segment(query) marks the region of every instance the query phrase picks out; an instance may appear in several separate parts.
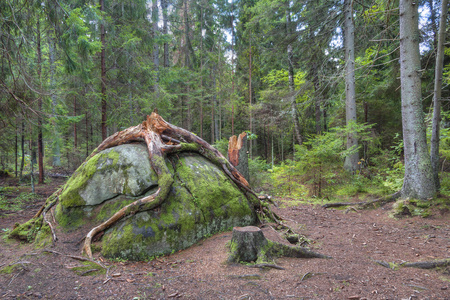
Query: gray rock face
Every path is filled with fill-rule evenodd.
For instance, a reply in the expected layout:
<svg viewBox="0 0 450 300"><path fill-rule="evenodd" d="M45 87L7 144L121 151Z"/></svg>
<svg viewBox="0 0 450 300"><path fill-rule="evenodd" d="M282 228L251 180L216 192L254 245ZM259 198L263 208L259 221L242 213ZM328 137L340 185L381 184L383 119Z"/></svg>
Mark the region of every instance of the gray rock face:
<svg viewBox="0 0 450 300"><path fill-rule="evenodd" d="M200 155L192 153L180 153L167 158L166 162L173 175L174 183L168 197L158 209L139 213L120 221L106 231L102 239L102 254L107 257L117 257L133 260L144 260L156 255L166 254L189 247L206 235L210 235L221 231L228 230L235 226L244 226L254 224L257 220L253 205L242 192L226 175L222 170ZM156 190L157 177L151 168L146 146L137 144L126 144L100 152L79 168L69 180L60 196L60 201L56 209L56 217L59 224L66 229L73 230L83 227L89 229L108 219L117 211L126 205L152 193Z"/></svg>
<svg viewBox="0 0 450 300"><path fill-rule="evenodd" d="M113 198L119 195L139 196L151 187L157 185L157 179L156 174L152 171L148 157L147 149L141 145L123 145L105 150L101 153L106 157L99 160L97 164L97 170L87 182L86 187L79 191L80 196L86 201L86 205L96 205L101 203L106 200ZM112 151L118 153L118 158L116 162L109 156Z"/></svg>

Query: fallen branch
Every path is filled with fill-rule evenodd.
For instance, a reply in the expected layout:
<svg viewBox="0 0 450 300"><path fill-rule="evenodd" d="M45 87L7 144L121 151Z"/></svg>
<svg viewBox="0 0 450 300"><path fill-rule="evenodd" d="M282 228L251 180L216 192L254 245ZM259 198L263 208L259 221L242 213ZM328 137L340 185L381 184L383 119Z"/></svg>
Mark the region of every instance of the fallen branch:
<svg viewBox="0 0 450 300"><path fill-rule="evenodd" d="M401 194L400 191L396 192L396 193L376 199L368 201L358 202L346 202L328 203L321 206L324 208L330 208L348 206L359 206L362 208L366 208L372 205L378 204L383 205L388 203L393 202L399 198Z"/></svg>

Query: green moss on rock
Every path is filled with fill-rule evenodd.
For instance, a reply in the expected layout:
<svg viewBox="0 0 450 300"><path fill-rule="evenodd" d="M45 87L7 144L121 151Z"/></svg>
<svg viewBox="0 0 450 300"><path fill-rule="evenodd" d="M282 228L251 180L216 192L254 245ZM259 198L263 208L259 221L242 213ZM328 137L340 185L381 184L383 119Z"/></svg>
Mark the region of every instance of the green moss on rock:
<svg viewBox="0 0 450 300"><path fill-rule="evenodd" d="M256 223L256 215L246 197L239 189L220 169L201 156L188 154L181 154L172 158L174 165L175 179L168 197L162 204L159 211L149 211L138 213L132 218L125 220L107 232L103 239L102 253L105 257L135 260L140 260L184 249L192 245L204 237L237 226L244 226Z"/></svg>

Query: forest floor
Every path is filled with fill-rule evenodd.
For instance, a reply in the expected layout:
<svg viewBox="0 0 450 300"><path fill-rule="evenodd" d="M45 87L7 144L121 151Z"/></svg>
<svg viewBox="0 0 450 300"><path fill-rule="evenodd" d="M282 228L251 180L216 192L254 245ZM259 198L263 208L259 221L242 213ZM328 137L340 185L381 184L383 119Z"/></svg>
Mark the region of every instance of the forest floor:
<svg viewBox="0 0 450 300"><path fill-rule="evenodd" d="M346 212L342 210L325 209L318 205L300 203L292 199L276 199L279 207L273 209L287 220L288 224L310 240L309 246L312 250L334 257L331 259L278 258L275 263L285 269L261 269L242 264L226 265L227 253L226 243L231 239L231 232L225 232L206 238L188 249L147 262L110 261L95 254L110 269L102 274L92 271L92 266L84 266L82 262L66 255L80 256L79 246L58 244L50 249L65 255L42 251L26 243L6 239L6 233L18 222L25 222L33 216L46 199L64 181L54 180L46 185L37 187L37 192L42 198L36 203L25 203L20 211L0 210L0 268L10 265L14 266L9 274L0 274L0 299L240 299L450 299L450 268L438 270L427 270L403 267L392 269L376 264L375 260L397 263L408 261L412 262L450 257L450 213L437 211L429 218L411 217L398 220L389 217L390 205L370 210ZM278 241L281 237L267 224L262 228L267 238ZM17 186L16 194L9 192L7 196L13 202L16 196L30 187ZM75 267L85 267L82 273ZM12 183L3 181L0 186Z"/></svg>

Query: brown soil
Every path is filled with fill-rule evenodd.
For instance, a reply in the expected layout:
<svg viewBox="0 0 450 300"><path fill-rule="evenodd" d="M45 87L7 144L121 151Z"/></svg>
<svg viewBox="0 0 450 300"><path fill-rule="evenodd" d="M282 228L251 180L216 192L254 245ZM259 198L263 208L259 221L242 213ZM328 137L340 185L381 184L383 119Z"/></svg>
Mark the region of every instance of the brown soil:
<svg viewBox="0 0 450 300"><path fill-rule="evenodd" d="M225 232L205 239L189 249L147 262L115 262L99 257L98 253L93 256L103 261L109 268L106 274L87 273L83 277L74 272L74 267L81 266L82 262L64 255L45 252L23 242L0 240L0 268L13 264L17 266L11 274L0 274L0 298L9 299L230 299L450 299L450 269L438 270L426 270L411 268L390 269L376 264L374 260L398 263L405 261L419 261L450 257L450 233L449 214L436 213L430 218L415 217L396 220L389 217L389 206L376 209L346 213L342 210L326 210L317 205L282 206L274 210L288 220L289 225L311 240L309 247L320 253L330 255L334 259L314 259L280 258L275 262L285 270L253 268L245 265L226 265L227 251L226 244L231 238L231 232ZM38 186L37 193L43 196L39 202L28 205L21 211L15 213L0 211L0 230L13 227L16 222L24 222L33 216L44 201L63 181L55 179L52 184ZM69 255L80 255L79 246L59 241L56 246L49 249ZM262 228L267 238L281 241L280 235L267 225ZM277 199L281 205L284 199Z"/></svg>

